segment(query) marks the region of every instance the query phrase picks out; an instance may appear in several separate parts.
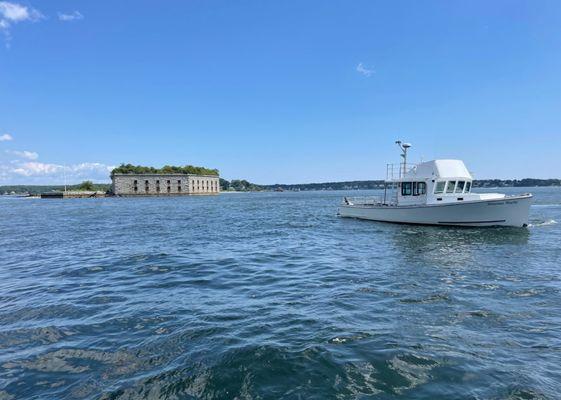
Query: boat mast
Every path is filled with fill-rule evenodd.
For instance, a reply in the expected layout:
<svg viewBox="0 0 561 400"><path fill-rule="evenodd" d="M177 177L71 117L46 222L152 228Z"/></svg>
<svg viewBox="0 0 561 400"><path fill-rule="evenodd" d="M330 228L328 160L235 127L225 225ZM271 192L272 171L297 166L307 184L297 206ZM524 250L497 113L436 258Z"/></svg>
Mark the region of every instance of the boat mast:
<svg viewBox="0 0 561 400"><path fill-rule="evenodd" d="M403 158L403 172L400 166L400 171L399 176L400 178L404 176L406 172L407 166L407 149L411 147L411 143L402 143L402 141L398 139L395 143L399 146L402 151L401 157Z"/></svg>

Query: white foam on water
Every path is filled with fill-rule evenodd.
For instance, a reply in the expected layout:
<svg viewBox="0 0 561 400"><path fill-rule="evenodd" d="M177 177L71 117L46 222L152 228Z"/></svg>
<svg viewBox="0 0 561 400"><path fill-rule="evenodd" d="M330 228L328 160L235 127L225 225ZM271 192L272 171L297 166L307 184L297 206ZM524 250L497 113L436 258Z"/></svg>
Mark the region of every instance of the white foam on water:
<svg viewBox="0 0 561 400"><path fill-rule="evenodd" d="M538 223L533 224L529 224L529 227L536 227L547 226L557 224L557 221L553 219L548 219L548 220Z"/></svg>

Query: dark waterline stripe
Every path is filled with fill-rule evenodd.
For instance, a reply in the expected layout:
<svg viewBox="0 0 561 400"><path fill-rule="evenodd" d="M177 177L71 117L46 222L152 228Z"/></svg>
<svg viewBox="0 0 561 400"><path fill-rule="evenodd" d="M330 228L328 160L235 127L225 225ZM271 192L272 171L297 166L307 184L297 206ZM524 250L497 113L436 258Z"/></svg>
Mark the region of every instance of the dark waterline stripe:
<svg viewBox="0 0 561 400"><path fill-rule="evenodd" d="M506 220L502 219L504 220L499 220L479 221L440 221L437 223L442 224L466 224L485 223L490 223L505 222Z"/></svg>

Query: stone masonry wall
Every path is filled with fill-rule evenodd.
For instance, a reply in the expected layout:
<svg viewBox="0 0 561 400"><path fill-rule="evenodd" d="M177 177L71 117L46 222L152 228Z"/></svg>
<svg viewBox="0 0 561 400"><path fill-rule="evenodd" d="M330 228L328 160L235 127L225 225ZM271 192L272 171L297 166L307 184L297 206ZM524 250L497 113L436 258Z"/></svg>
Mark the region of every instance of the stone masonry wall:
<svg viewBox="0 0 561 400"><path fill-rule="evenodd" d="M219 176L205 175L171 174L114 174L112 177L112 190L115 195L123 195L128 196L141 195L145 196L156 195L164 196L167 195L214 195L220 193Z"/></svg>

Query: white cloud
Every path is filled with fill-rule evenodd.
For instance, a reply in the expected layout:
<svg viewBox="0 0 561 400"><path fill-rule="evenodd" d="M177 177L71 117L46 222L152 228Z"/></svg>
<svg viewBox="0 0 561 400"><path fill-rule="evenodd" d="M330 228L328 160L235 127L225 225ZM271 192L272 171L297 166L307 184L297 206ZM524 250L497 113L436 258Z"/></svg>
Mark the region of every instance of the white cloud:
<svg viewBox="0 0 561 400"><path fill-rule="evenodd" d="M39 157L38 153L30 151L24 151L10 150L6 150L6 153L15 155L16 156L30 160L35 160Z"/></svg>
<svg viewBox="0 0 561 400"><path fill-rule="evenodd" d="M16 184L61 184L66 181L69 184L77 183L87 180L91 180L95 182L108 182L110 179L110 172L116 166L95 162L87 162L65 165L54 163L47 163L38 161L39 155L37 152L25 150L21 151L17 150L5 150L0 153L0 185ZM13 140L9 134L0 135L0 140Z"/></svg>
<svg viewBox="0 0 561 400"><path fill-rule="evenodd" d="M44 163L35 161L30 161L28 162L21 163L11 170L12 172L19 175L27 177L51 177L56 178L57 176L62 177L66 174L67 178L71 180L94 177L101 177L107 181L110 172L115 166L110 166L100 163L84 163L69 165L64 165L48 163Z"/></svg>
<svg viewBox="0 0 561 400"><path fill-rule="evenodd" d="M367 77L370 77L375 71L371 69L369 69L361 62L357 65L356 70L356 71Z"/></svg>
<svg viewBox="0 0 561 400"><path fill-rule="evenodd" d="M13 139L13 137L9 134L4 134L0 135L0 142L5 141L12 141Z"/></svg>
<svg viewBox="0 0 561 400"><path fill-rule="evenodd" d="M10 2L2 1L0 4L0 15L2 19L11 22L18 22L28 20L28 19L39 18L40 13L35 10L19 4Z"/></svg>
<svg viewBox="0 0 561 400"><path fill-rule="evenodd" d="M15 168L11 171L16 174L28 177L32 176L43 175L50 175L55 174L64 170L64 167L59 165L53 164L49 164L38 162L26 162Z"/></svg>
<svg viewBox="0 0 561 400"><path fill-rule="evenodd" d="M78 11L74 11L70 13L64 13L60 12L58 13L58 17L60 21L65 21L65 22L77 20L81 20L85 17Z"/></svg>
<svg viewBox="0 0 561 400"><path fill-rule="evenodd" d="M31 7L22 5L18 3L5 1L0 1L0 30L5 34L6 44L9 48L9 43L11 39L10 29L14 24L22 22L35 22L45 17L37 10Z"/></svg>
<svg viewBox="0 0 561 400"><path fill-rule="evenodd" d="M3 156L0 152L0 185L13 184L63 184L65 181L70 184L74 183L78 183L85 180L91 180L97 182L108 182L110 177L110 173L114 166L93 162L88 162L66 165L51 163L45 163L37 161L38 155L36 152L26 151L6 151Z"/></svg>

